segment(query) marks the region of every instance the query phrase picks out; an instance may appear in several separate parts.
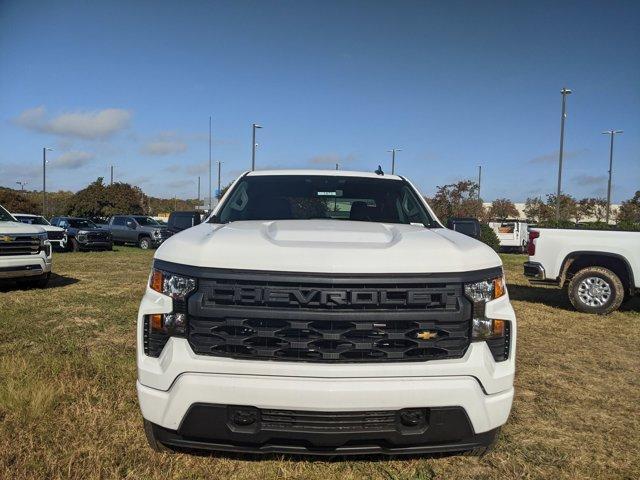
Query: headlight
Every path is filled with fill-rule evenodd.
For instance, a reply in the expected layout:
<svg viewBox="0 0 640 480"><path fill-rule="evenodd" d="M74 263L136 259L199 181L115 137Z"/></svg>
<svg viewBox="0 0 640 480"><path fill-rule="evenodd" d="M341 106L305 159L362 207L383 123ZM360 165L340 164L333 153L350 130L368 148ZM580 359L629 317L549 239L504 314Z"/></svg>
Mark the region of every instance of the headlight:
<svg viewBox="0 0 640 480"><path fill-rule="evenodd" d="M45 233L39 233L37 236L39 240L40 246L44 246L45 243L48 239L48 235L45 231Z"/></svg>
<svg viewBox="0 0 640 480"><path fill-rule="evenodd" d="M160 238L161 236L161 234L160 230L155 230L152 232L152 236L156 238Z"/></svg>
<svg viewBox="0 0 640 480"><path fill-rule="evenodd" d="M176 300L185 300L188 295L196 289L196 280L192 278L171 273L156 269L153 269L150 278L150 287L154 290L170 297Z"/></svg>
<svg viewBox="0 0 640 480"><path fill-rule="evenodd" d="M487 302L502 297L506 292L503 276L486 280L467 284L464 285L465 294L473 303L472 336L472 341L482 341L495 338L504 337L506 329L506 321L488 318L485 315L485 306Z"/></svg>
<svg viewBox="0 0 640 480"><path fill-rule="evenodd" d="M76 233L78 233L78 235L86 235L88 232L84 230L80 230Z"/></svg>

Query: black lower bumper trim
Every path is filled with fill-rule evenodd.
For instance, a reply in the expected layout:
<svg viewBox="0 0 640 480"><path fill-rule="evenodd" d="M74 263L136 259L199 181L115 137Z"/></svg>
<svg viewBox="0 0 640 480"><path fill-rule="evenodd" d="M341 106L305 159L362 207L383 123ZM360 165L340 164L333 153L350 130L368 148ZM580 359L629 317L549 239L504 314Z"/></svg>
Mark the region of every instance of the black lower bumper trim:
<svg viewBox="0 0 640 480"><path fill-rule="evenodd" d="M155 436L163 444L177 448L234 452L254 454L335 455L405 455L463 451L491 445L495 440L497 429L476 434L463 407L448 407L407 409L390 412L327 412L262 410L252 407L203 404L192 405L177 432L153 424ZM274 422L274 416L280 419Z"/></svg>

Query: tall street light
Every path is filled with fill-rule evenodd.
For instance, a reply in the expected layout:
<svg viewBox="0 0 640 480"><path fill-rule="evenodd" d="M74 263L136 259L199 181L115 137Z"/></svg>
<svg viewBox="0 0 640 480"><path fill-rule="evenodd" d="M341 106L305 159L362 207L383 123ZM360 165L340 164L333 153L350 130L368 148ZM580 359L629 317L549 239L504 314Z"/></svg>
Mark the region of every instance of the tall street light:
<svg viewBox="0 0 640 480"><path fill-rule="evenodd" d="M24 187L30 182L27 181L16 181L15 183L20 185L21 187L21 191L24 191Z"/></svg>
<svg viewBox="0 0 640 480"><path fill-rule="evenodd" d="M209 120L209 186L208 193L209 203L208 202L209 210L210 213L212 209L212 156L211 152L212 148L212 119L210 115Z"/></svg>
<svg viewBox="0 0 640 480"><path fill-rule="evenodd" d="M399 152L403 150L401 149L394 148L392 149L387 151L388 153L392 153L392 163L391 174L394 174L395 172L395 160L396 152Z"/></svg>
<svg viewBox="0 0 640 480"><path fill-rule="evenodd" d="M611 195L612 173L613 149L614 142L614 138L616 134L621 134L624 132L621 130L610 130L601 133L604 134L610 135L610 150L609 167L608 176L607 199L607 203L606 218L605 220L608 225L609 222L610 211L611 203Z"/></svg>
<svg viewBox="0 0 640 480"><path fill-rule="evenodd" d="M48 147L43 147L43 206L42 211L43 211L42 215L46 218L46 162L47 164L46 156L46 152L49 151L53 151L53 149Z"/></svg>
<svg viewBox="0 0 640 480"><path fill-rule="evenodd" d="M218 166L218 170L217 187L216 197L219 199L220 199L221 195L220 196L221 190L221 168L222 162L220 161L217 162Z"/></svg>
<svg viewBox="0 0 640 480"><path fill-rule="evenodd" d="M256 146L257 146L256 141L256 129L260 129L263 127L254 123L255 124L252 124L252 166L251 170L253 171L255 170L255 166Z"/></svg>
<svg viewBox="0 0 640 480"><path fill-rule="evenodd" d="M562 106L561 123L560 140L559 159L558 182L557 188L556 207L556 213L557 223L560 223L560 203L561 188L562 166L563 159L564 137L564 129L566 114L566 96L573 92L565 87L561 90L562 98Z"/></svg>

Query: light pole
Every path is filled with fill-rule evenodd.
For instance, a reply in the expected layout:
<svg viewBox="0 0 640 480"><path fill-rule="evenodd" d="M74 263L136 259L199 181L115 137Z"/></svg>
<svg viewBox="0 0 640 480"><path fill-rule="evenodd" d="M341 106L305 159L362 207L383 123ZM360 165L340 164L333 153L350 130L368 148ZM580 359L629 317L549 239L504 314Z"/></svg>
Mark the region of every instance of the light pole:
<svg viewBox="0 0 640 480"><path fill-rule="evenodd" d="M610 130L601 133L610 135L610 152L608 177L607 198L607 203L606 218L605 220L608 225L609 222L610 211L611 203L611 195L612 173L613 149L614 142L614 138L616 134L621 134L624 132L621 130Z"/></svg>
<svg viewBox="0 0 640 480"><path fill-rule="evenodd" d="M110 185L113 185L114 171L114 167L112 164L110 167Z"/></svg>
<svg viewBox="0 0 640 480"><path fill-rule="evenodd" d="M403 150L401 149L394 148L390 150L388 150L388 153L392 153L392 164L391 173L394 174L395 172L395 160L396 152L399 152Z"/></svg>
<svg viewBox="0 0 640 480"><path fill-rule="evenodd" d="M222 162L220 161L217 162L218 166L218 172L217 187L216 198L220 199L221 185L221 166Z"/></svg>
<svg viewBox="0 0 640 480"><path fill-rule="evenodd" d="M24 186L28 184L30 182L26 181L16 181L15 183L20 185L21 187L21 191L24 191Z"/></svg>
<svg viewBox="0 0 640 480"><path fill-rule="evenodd" d="M255 169L256 144L256 129L260 129L263 127L254 123L252 126L252 166L251 170L254 171Z"/></svg>
<svg viewBox="0 0 640 480"><path fill-rule="evenodd" d="M481 188L481 183L482 167L480 164L478 167L478 200L482 199L481 198L480 194Z"/></svg>
<svg viewBox="0 0 640 480"><path fill-rule="evenodd" d="M48 147L43 147L43 207L43 211L42 215L46 218L46 162L47 164L46 156L46 152L49 151L53 151L53 149Z"/></svg>
<svg viewBox="0 0 640 480"><path fill-rule="evenodd" d="M562 106L561 123L560 140L559 159L558 182L557 186L556 209L556 213L557 223L560 224L560 204L562 169L563 156L564 140L564 129L566 114L566 96L573 92L565 87L564 86L561 91L562 97Z"/></svg>
<svg viewBox="0 0 640 480"><path fill-rule="evenodd" d="M211 197L212 191L212 157L211 153L212 147L212 119L210 115L209 120L209 187L208 192L209 204L209 211L213 210L212 209L212 201Z"/></svg>

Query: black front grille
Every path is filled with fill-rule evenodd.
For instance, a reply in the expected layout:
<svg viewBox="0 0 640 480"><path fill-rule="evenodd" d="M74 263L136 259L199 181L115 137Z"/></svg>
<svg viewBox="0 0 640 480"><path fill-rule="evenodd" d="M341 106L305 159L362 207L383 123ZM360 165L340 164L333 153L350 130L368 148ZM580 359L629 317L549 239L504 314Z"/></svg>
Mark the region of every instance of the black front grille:
<svg viewBox="0 0 640 480"><path fill-rule="evenodd" d="M51 240L59 240L63 239L65 231L48 231L47 234L48 239Z"/></svg>
<svg viewBox="0 0 640 480"><path fill-rule="evenodd" d="M299 431L333 433L338 432L371 431L381 432L388 431L395 431L397 423L397 411L391 411L331 412L260 409L261 428L266 430L279 431Z"/></svg>
<svg viewBox="0 0 640 480"><path fill-rule="evenodd" d="M87 235L87 239L90 241L95 241L93 242L100 241L107 241L109 236L109 232L89 232Z"/></svg>
<svg viewBox="0 0 640 480"><path fill-rule="evenodd" d="M23 255L35 255L39 253L41 246L39 237L34 235L0 235L0 256Z"/></svg>
<svg viewBox="0 0 640 480"><path fill-rule="evenodd" d="M315 278L308 281L271 275L263 280L255 277L246 279L228 278L200 280L198 290L189 301L188 341L196 354L249 359L319 362L370 362L419 361L463 357L470 341L471 303L463 297L462 282L448 282L441 279L374 279L324 280Z"/></svg>

